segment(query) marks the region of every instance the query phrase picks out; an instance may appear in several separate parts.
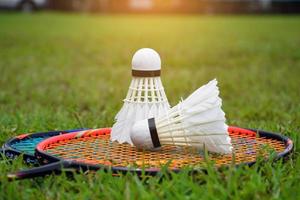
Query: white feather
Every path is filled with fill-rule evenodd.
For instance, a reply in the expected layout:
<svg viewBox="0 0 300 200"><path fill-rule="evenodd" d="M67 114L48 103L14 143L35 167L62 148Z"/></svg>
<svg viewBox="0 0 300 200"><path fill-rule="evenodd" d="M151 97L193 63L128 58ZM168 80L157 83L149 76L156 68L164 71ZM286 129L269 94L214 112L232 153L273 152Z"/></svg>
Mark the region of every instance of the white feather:
<svg viewBox="0 0 300 200"><path fill-rule="evenodd" d="M183 107L188 108L189 108L199 103L204 101L205 99L215 95L217 96L219 95L219 91L217 85L217 81L218 80L214 79L207 84L201 87L192 93L189 97L185 99L183 103Z"/></svg>

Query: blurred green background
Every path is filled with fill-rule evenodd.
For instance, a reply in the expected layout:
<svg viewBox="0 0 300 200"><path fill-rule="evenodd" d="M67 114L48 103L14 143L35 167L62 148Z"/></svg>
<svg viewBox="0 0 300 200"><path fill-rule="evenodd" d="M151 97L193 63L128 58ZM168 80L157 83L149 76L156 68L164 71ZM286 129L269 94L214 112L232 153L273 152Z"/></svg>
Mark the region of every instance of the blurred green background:
<svg viewBox="0 0 300 200"><path fill-rule="evenodd" d="M75 175L75 180L70 180L63 176L8 183L5 177L6 173L22 166L20 159L11 165L1 162L1 184L2 198L31 198L39 196L43 199L67 199L76 197L83 198L125 198L129 199L176 198L193 198L197 197L219 199L227 198L231 199L265 198L269 199L296 198L300 179L299 139L300 125L300 16L246 16L154 15L102 15L43 12L29 15L14 13L0 13L0 139L2 143L8 138L21 133L85 127L94 128L111 126L115 115L121 107L131 80L131 59L135 51L144 47L153 48L160 53L162 61L162 81L171 105L176 105L181 97L186 97L193 91L213 78L218 78L224 108L229 124L243 127L256 128L279 132L292 138L295 144L295 151L291 159L285 164L260 164L260 171L256 167L249 169L230 169L224 173L213 171L196 181L186 174L174 175L173 179L161 182L155 177L145 181L130 175L120 178L115 178L101 172L94 176Z"/></svg>

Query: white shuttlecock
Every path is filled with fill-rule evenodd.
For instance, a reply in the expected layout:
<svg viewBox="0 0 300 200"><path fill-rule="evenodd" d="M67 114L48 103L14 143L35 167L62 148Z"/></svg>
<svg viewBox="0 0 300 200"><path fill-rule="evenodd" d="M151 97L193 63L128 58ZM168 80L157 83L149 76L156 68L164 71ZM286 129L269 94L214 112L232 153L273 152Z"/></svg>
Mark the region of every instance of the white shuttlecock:
<svg viewBox="0 0 300 200"><path fill-rule="evenodd" d="M132 61L132 80L126 97L123 106L115 118L116 122L112 127L111 138L112 141L117 141L120 143L126 143L132 144L130 137L130 133L132 126L136 121L165 114L170 108L160 77L161 63L160 57L158 53L152 49L144 48L137 51L134 55Z"/></svg>
<svg viewBox="0 0 300 200"><path fill-rule="evenodd" d="M155 149L165 144L193 146L199 149L206 149L211 152L227 154L232 152L232 148L231 139L227 131L228 127L225 122L225 114L221 108L222 104L222 100L219 96L219 91L216 80L212 80L207 84L201 87L193 93L185 100L181 102L169 110L168 114L155 118L151 118L139 121L133 125L131 133L131 140L136 147L146 149Z"/></svg>

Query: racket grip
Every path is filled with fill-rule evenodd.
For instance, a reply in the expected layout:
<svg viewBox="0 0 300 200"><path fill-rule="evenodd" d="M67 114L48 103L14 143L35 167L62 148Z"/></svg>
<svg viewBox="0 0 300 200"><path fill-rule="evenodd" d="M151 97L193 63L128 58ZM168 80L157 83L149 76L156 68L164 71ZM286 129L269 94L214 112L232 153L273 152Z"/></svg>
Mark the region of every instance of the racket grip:
<svg viewBox="0 0 300 200"><path fill-rule="evenodd" d="M0 150L0 160L4 160L5 156L5 151L3 147L1 147Z"/></svg>
<svg viewBox="0 0 300 200"><path fill-rule="evenodd" d="M72 162L68 161L58 161L60 162L56 162L41 166L30 169L18 171L19 172L9 173L7 176L9 180L20 180L29 178L40 177L51 174L52 173L57 173L61 172L61 169L70 167L72 164Z"/></svg>

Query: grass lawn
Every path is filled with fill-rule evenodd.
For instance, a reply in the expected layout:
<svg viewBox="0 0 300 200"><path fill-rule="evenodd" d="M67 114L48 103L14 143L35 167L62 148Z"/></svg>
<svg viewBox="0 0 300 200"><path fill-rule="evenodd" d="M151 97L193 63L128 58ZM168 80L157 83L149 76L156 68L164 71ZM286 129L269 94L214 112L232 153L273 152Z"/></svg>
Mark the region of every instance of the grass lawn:
<svg viewBox="0 0 300 200"><path fill-rule="evenodd" d="M65 175L11 182L7 182L4 174L26 166L18 159L11 164L0 162L0 199L87 199L91 198L118 199L151 199L155 198L198 199L293 199L300 198L300 136L300 16L151 16L117 15L113 16L42 13L27 15L12 13L1 13L0 20L0 142L20 133L84 127L94 128L111 126L115 115L122 105L122 100L125 96L131 79L131 59L134 52L141 47L152 47L160 53L162 60L162 80L171 105L175 105L181 97L185 97L201 85L214 78L218 78L225 111L229 124L284 133L294 140L295 149L292 158L284 163L261 163L251 168L230 168L222 172L210 169L207 174L201 174L192 177L184 172L162 180L157 177L141 180L133 175L127 175L117 178L108 173L99 172L88 175L79 174L68 180Z"/></svg>

